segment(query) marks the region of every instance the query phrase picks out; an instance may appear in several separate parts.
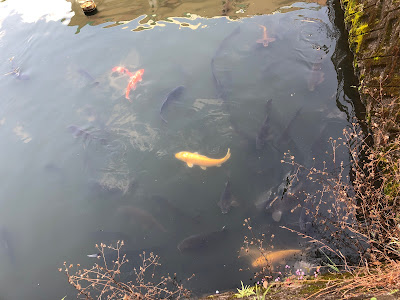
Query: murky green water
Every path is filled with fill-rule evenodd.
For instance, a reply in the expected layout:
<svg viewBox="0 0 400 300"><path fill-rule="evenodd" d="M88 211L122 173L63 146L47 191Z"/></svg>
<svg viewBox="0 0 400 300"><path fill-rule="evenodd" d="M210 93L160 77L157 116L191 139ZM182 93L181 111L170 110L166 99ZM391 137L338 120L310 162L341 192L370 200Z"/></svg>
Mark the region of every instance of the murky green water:
<svg viewBox="0 0 400 300"><path fill-rule="evenodd" d="M299 230L300 209L290 212L298 203L285 203L275 208L283 214L278 223L259 206L260 195L273 191L285 180L291 168L280 163L284 151L290 150L300 162L310 166L313 157L326 159L324 152L329 149L328 137L338 138L354 113L351 83L347 80L348 56L340 31L332 22L335 16L333 8L314 3L298 3L277 11L280 7L291 4L284 1L265 7L235 1L228 15L236 18L214 17L220 15L221 6L212 6L206 1L184 3L173 1L128 4L118 1L98 1L99 14L85 17L75 4L59 0L35 4L13 1L0 2L0 125L1 142L0 221L8 247L3 245L0 252L0 299L59 299L68 293L72 299L76 293L68 286L65 276L57 271L64 261L89 265L96 260L85 255L96 252L94 244L100 242L112 243L121 238L127 240L126 250L152 249L162 257L162 272L178 273L180 279L196 274L187 286L197 293L234 288L242 280L248 280L254 270L236 272L250 266L249 261L236 259L247 230L242 225L245 218L252 217L256 231L276 236L266 247L278 249L299 248L299 238L278 227L285 225ZM220 242L210 245L209 250L181 254L176 245L191 234L220 230L224 225L227 229ZM219 168L189 168L173 156L178 151L197 152L215 158L224 156L230 147L232 157ZM144 68L143 80L130 94L131 102L124 98L129 76L110 71L116 66L123 66L133 72ZM223 215L217 204L228 177L239 205ZM166 95L180 84L185 87L182 96L168 106L164 114L169 123L162 122L159 112ZM268 137L263 146L255 143L267 114ZM265 47L257 41L263 37L263 29L264 25L269 36L275 39ZM211 60L219 86L214 85ZM135 212L129 216L127 207Z"/></svg>

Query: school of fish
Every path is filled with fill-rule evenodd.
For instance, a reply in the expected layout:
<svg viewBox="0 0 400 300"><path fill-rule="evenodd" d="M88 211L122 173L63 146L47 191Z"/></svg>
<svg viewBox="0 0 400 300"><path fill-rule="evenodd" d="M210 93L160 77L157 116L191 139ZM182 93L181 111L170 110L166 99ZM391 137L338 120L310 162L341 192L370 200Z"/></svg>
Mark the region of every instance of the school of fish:
<svg viewBox="0 0 400 300"><path fill-rule="evenodd" d="M233 129L241 136L252 141L254 148L255 139L255 150L262 151L267 144L278 150L289 138L289 134L297 118L300 114L301 108L297 110L294 116L278 140L271 130L272 99L266 101L266 114L256 137L241 133L236 125L232 123ZM203 232L191 235L181 241L176 248L182 253L190 253L210 248L225 239L227 232L226 225L219 230ZM117 208L117 214L128 219L135 225L144 225L163 233L169 233L161 221L150 212L139 207L130 205L122 205ZM229 147L226 154L223 158L213 158L194 152L183 151L175 153L175 158L183 162L190 168L197 165L203 170L212 167L220 167L230 159L231 155ZM253 249L250 253L257 258L252 258L251 267L258 268L279 264L302 252L298 249L290 249L268 252L261 254ZM224 39L211 60L211 70L217 92L217 96L226 101L227 94L216 74L215 58L222 55L222 50L227 42L241 32L238 26L231 34ZM130 101L130 94L142 80L145 69L140 69L133 72L122 66L114 66L111 71L127 75L129 79L125 93L125 98ZM231 181L228 179L222 192L218 204L222 214L227 214L232 206L236 206L237 202L231 191ZM167 107L174 101L180 98L184 92L185 87L180 85L170 91L162 102L159 110L159 114L163 123L168 124L165 114ZM181 209L162 196L153 196L150 200L163 207L162 213L173 214L181 218L186 216ZM68 127L75 138L80 137L85 141L89 139L99 139L93 133L74 125ZM323 80L323 74L320 70L320 66L314 65L312 71L315 78L309 84L309 89L314 90L316 85L320 84ZM267 29L264 25L258 25L263 31L262 39L257 39L256 43L266 47L277 39L268 36ZM257 204L264 210L267 210L271 202L272 195L270 190ZM93 77L82 69L80 73L89 81L97 84ZM301 217L303 219L300 228L304 227L310 223L306 218L306 214L302 212ZM272 214L274 220L279 222L282 214L281 210L278 218ZM9 73L19 75L19 68ZM195 217L191 216L186 219L194 221ZM98 254L92 254L87 257L98 257ZM272 140L279 141L274 145ZM104 235L105 231L100 233Z"/></svg>

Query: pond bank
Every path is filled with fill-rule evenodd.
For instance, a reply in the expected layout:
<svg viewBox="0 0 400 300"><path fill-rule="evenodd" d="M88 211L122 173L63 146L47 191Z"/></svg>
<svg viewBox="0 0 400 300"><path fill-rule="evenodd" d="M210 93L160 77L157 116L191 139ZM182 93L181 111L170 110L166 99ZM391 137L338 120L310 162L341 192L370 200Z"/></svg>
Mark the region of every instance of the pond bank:
<svg viewBox="0 0 400 300"><path fill-rule="evenodd" d="M371 125L376 118L381 117L374 115L377 92L382 96L383 100L389 103L400 96L400 17L400 2L391 0L372 1L370 0L341 0L341 5L345 13L345 25L349 33L349 45L354 55L354 60L353 64L360 83L359 89L361 98L367 108L367 120ZM375 137L375 143L381 143Z"/></svg>

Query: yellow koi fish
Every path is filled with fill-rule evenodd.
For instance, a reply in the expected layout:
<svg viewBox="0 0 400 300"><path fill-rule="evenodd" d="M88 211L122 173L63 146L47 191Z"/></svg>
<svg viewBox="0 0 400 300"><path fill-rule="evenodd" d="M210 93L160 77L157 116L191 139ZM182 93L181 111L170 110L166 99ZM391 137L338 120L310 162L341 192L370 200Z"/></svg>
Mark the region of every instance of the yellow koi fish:
<svg viewBox="0 0 400 300"><path fill-rule="evenodd" d="M264 267L274 265L283 261L289 257L300 253L302 251L299 249L289 249L287 250L283 250L271 252L260 256L252 262L252 266L256 268L259 267Z"/></svg>
<svg viewBox="0 0 400 300"><path fill-rule="evenodd" d="M187 163L188 167L192 168L194 165L198 165L201 169L206 170L207 167L211 167L215 166L219 167L230 158L231 155L229 147L226 156L220 159L215 159L211 158L201 155L196 152L194 153L184 151L175 154L176 158Z"/></svg>

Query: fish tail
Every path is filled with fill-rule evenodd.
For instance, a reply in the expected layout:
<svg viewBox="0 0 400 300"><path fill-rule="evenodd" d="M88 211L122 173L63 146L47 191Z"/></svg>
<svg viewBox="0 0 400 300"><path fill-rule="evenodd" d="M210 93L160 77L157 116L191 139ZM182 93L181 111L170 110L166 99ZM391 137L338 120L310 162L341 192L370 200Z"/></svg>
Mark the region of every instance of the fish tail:
<svg viewBox="0 0 400 300"><path fill-rule="evenodd" d="M160 111L160 116L163 122L168 123L168 122L163 116L161 112Z"/></svg>
<svg viewBox="0 0 400 300"><path fill-rule="evenodd" d="M224 162L228 160L229 159L231 155L230 150L230 149L229 147L226 155L223 159Z"/></svg>

